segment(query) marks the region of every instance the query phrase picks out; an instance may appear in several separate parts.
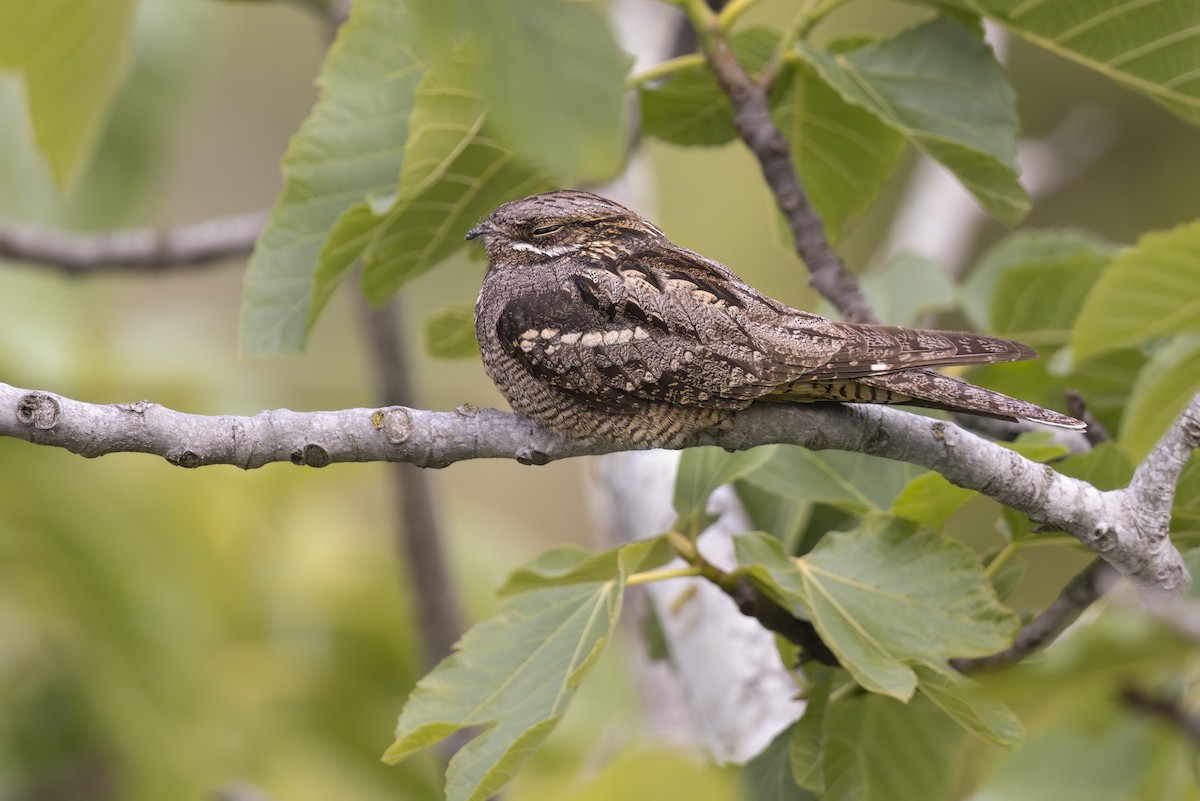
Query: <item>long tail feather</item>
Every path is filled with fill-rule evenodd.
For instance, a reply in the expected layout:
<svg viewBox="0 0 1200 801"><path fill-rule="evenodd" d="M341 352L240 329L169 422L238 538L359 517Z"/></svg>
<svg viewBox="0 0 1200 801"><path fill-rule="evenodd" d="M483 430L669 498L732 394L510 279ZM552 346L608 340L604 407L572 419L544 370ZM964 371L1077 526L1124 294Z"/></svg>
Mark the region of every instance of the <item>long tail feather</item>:
<svg viewBox="0 0 1200 801"><path fill-rule="evenodd" d="M1081 430L1087 428L1084 422L1058 412L928 370L918 369L859 378L859 382L894 394L907 396L912 399L905 402L909 404L1011 420L1028 420L1066 429Z"/></svg>

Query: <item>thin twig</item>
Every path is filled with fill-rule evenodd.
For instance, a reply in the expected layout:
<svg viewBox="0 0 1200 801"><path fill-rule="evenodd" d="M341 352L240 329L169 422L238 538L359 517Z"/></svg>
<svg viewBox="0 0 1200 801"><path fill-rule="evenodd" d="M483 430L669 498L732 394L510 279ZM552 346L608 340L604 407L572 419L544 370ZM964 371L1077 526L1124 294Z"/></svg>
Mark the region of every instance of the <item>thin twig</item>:
<svg viewBox="0 0 1200 801"><path fill-rule="evenodd" d="M426 665L431 668L448 655L463 630L462 619L445 557L441 527L429 475L412 464L396 463L389 466L394 484L390 493L394 501L398 518L395 535L396 546L404 564L403 569L413 589L411 596L417 611L418 628L423 644ZM381 400L385 406L397 406L414 403L416 397L409 360L403 345L404 320L397 300L374 312L364 300L360 306L367 325Z"/></svg>
<svg viewBox="0 0 1200 801"><path fill-rule="evenodd" d="M879 323L878 317L855 277L845 269L841 260L828 241L823 220L808 198L795 168L787 141L773 121L766 93L738 61L725 35L689 5L693 22L700 36L708 62L718 82L730 99L735 109L734 125L740 137L759 162L764 178L788 224L797 251L810 273L810 284L839 310L847 321L862 323Z"/></svg>
<svg viewBox="0 0 1200 801"><path fill-rule="evenodd" d="M214 218L201 222L162 228L119 229L96 233L79 233L28 223L0 219L0 258L45 265L73 275L90 274L103 271L160 270L206 264L250 253L267 220L269 212L260 211Z"/></svg>
<svg viewBox="0 0 1200 801"><path fill-rule="evenodd" d="M1153 696L1142 690L1131 686L1123 689L1120 696L1123 702L1135 710L1166 721L1186 736L1194 746L1200 746L1200 717L1185 710L1181 699L1163 696Z"/></svg>
<svg viewBox="0 0 1200 801"><path fill-rule="evenodd" d="M952 660L951 665L960 672L971 673L1007 667L1048 646L1079 617L1081 613L1102 596L1115 581L1118 573L1102 559L1096 558L1082 571L1069 581L1055 601L1040 614L1022 628L1009 648L985 657Z"/></svg>
<svg viewBox="0 0 1200 801"><path fill-rule="evenodd" d="M1068 414L1083 421L1087 426L1083 434L1089 444L1094 448L1105 442L1111 441L1111 436L1091 411L1081 393L1073 389L1068 389L1065 393L1066 397Z"/></svg>

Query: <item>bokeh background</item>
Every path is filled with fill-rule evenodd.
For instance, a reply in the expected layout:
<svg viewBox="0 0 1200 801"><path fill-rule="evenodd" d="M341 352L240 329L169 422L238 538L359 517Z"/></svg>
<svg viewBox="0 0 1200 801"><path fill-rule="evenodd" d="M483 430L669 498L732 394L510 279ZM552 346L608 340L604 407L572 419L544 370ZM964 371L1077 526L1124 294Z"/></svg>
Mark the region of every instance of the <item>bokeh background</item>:
<svg viewBox="0 0 1200 801"><path fill-rule="evenodd" d="M0 799L195 799L257 787L276 799L435 798L440 781L435 755L387 768L379 762L399 709L423 667L405 565L395 555L390 483L383 465L341 465L318 471L278 464L248 473L226 466L184 471L150 456L116 455L93 460L12 440L0 440ZM269 206L280 186L278 159L316 98L313 82L328 43L324 23L296 5L209 0L144 0L140 6L133 64L91 166L68 195L59 194L32 143L19 82L0 74L0 214L81 229L180 223ZM150 400L191 413L250 414L269 408L334 409L377 402L358 303L343 289L301 357L251 363L238 357L237 328L244 259L219 264L171 271L68 278L46 267L0 263L0 381L98 403ZM1008 57L1024 132L1035 137L1053 130L1075 103L1088 104L1107 149L1084 174L1035 205L1026 227L1081 227L1119 244L1200 216L1200 167L1194 131L1150 102L1072 64L1017 42ZM457 464L434 475L456 591L473 621L495 607L492 591L506 572L551 544L595 542L586 493L588 461L576 460L534 469L499 460ZM723 261L766 292L800 307L818 308L800 263L780 241L757 166L739 144L716 149L682 149L643 142L649 212L674 241ZM519 776L509 798L612 797L589 783L604 769L642 775L647 798L735 798L731 775L669 753L621 755L640 739L639 711L625 648L608 652L563 726ZM435 361L420 354L419 312L475 299L483 265L461 254L404 289L421 406L504 405L475 360ZM905 186L906 167L839 246L854 270L870 270ZM889 30L920 13L910 6L880 1L853 3L830 18L827 34ZM1016 606L1044 603L1083 559L1078 553L1039 548ZM981 548L996 541L993 506L980 502L956 515L953 530ZM751 18L786 25L790 0L766 0ZM1006 232L989 222L975 246L980 251Z"/></svg>

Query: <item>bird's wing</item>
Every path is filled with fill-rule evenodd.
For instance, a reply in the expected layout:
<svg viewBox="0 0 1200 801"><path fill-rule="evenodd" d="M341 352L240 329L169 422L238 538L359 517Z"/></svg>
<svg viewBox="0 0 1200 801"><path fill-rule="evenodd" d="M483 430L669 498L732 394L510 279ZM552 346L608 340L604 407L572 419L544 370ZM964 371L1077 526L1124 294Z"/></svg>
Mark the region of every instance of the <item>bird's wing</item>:
<svg viewBox="0 0 1200 801"><path fill-rule="evenodd" d="M580 291L587 293L593 289L582 279L580 285L511 299L498 318L496 332L500 345L534 376L568 392L595 407L614 412L637 412L650 401L734 409L743 407L772 387L762 384L761 360L749 347L731 345L718 348L678 332L658 317L644 318L629 307L618 310L610 305L603 310L580 300Z"/></svg>

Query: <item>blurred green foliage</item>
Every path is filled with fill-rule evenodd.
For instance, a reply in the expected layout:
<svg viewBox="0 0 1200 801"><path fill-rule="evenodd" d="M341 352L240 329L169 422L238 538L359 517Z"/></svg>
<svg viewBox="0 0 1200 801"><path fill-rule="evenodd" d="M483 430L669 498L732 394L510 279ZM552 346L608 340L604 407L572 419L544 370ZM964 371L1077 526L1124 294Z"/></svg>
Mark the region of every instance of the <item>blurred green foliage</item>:
<svg viewBox="0 0 1200 801"><path fill-rule="evenodd" d="M241 347L254 354L309 350L300 360L237 363L238 270L71 281L17 265L0 271L0 378L99 402L145 398L206 414L371 404L373 392L353 312L334 291L360 265L369 298L381 303L402 286L411 309L442 309L423 323L434 356L472 356L469 304L479 269L458 255L464 228L501 200L551 185L607 179L620 168L631 133L625 102L628 62L593 4L537 0L475 6L472 0L359 0L326 59L324 23L295 4L140 3L46 2L3 5L0 14L0 211L13 216L82 227L167 223L266 205L284 187L245 281ZM781 59L771 102L817 205L887 319L962 325L1033 341L1043 360L974 371L972 381L1058 408L1065 388L1080 389L1117 441L1070 460L1036 441L1024 450L1100 487L1119 487L1197 385L1200 165L1194 157L1200 90L1195 3L1165 0L1114 14L1103 0L846 3L813 31L795 24L791 0L762 0L746 15L733 46L752 68L770 64L780 37L805 34ZM761 586L820 627L851 673L807 666L803 681L813 712L742 770L719 769L673 751L641 747L638 703L620 659L593 660L608 642L631 552L553 551L517 575L529 591L508 605L553 629L557 615L596 611L581 637L544 637L569 657L552 707L537 719L500 705L503 722L551 736L512 783L511 798L864 799L1196 798L1193 751L1177 731L1135 713L1120 696L1128 688L1192 699L1196 649L1127 605L1115 603L1048 654L970 686L946 672L944 658L1002 647L1020 615L1045 606L1078 560L1068 541L926 471L865 456L776 448L735 455L707 449L685 455L675 499L680 529L694 536L710 522L704 502L715 485L734 479L761 533L742 538L742 561ZM378 762L397 714L424 668L403 566L393 556L383 466L185 472L137 455L91 461L9 440L0 447L0 798L202 798L245 781L282 801L336 797L441 798L441 764L434 750L390 768ZM638 88L645 163L661 208L655 219L677 241L728 263L756 286L799 307L816 305L792 254L777 246L777 222L754 163L733 140L732 108L695 61ZM1071 185L1033 207L1024 233L988 227L962 282L915 253L873 263L908 167L906 142L944 162L997 218L1012 224L1028 211L1013 161L1018 124L1035 135L1053 128L1076 99L1104 106L1118 129L1112 151ZM503 574L553 541L588 544L577 466L541 467L534 504L526 472L508 464L462 464L439 477L458 582L474 619L490 618ZM496 403L476 363L420 359L423 404ZM436 685L445 665L405 714L434 725L403 751L437 740L445 728L488 722ZM1171 525L1182 542L1200 530L1200 459L1183 478ZM518 760L505 751L451 788L454 797L486 796ZM464 662L482 640L523 667L499 616L468 635ZM980 14L1015 36L1007 70L978 39ZM542 606L550 594L585 595L583 604ZM535 685L552 673L512 671Z"/></svg>

